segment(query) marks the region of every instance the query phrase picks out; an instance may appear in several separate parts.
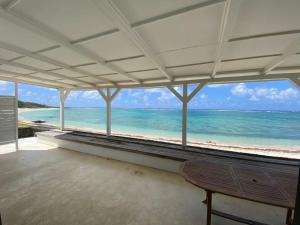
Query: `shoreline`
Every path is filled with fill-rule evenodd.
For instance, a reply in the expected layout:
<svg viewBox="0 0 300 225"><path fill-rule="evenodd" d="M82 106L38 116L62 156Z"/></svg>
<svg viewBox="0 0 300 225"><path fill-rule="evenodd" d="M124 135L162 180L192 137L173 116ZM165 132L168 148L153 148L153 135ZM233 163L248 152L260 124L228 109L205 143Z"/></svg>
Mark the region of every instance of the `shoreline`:
<svg viewBox="0 0 300 225"><path fill-rule="evenodd" d="M57 108L18 108L18 112L20 113L24 112L35 111L50 110L59 109Z"/></svg>
<svg viewBox="0 0 300 225"><path fill-rule="evenodd" d="M300 148L295 146L273 146L257 145L234 143L221 143L214 141L200 141L191 140L187 143L192 146L212 149L217 150L229 151L243 153L255 154L268 156L283 157L296 159L300 159ZM164 138L152 135L148 136L149 135L128 134L120 132L112 132L113 135L124 137L134 138L146 140L167 142L176 144L180 144L181 140L175 138L167 137L169 138ZM73 126L68 126L65 130L73 130L78 131L89 132L97 134L98 133L105 134L105 130L98 129L92 128L80 128ZM31 121L25 120L23 118L19 118L19 122L30 125L43 126L48 127L54 129L58 129L58 126L48 123L37 124ZM44 110L53 110L58 108L19 108L19 112L37 111Z"/></svg>

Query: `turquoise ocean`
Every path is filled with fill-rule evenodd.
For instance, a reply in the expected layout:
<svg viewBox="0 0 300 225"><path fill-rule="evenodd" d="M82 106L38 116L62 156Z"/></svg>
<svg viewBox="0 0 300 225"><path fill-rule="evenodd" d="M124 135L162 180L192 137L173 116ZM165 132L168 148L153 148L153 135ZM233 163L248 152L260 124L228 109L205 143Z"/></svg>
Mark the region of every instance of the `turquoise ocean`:
<svg viewBox="0 0 300 225"><path fill-rule="evenodd" d="M192 110L190 109L188 113L188 141L207 142L209 141L224 144L276 146L287 146L300 147L300 112L268 111L240 111L218 110ZM181 139L181 110L175 109L127 109L113 108L112 113L112 132L134 135L177 139ZM105 130L105 108L65 108L65 121L66 127L90 128L94 129ZM20 118L26 120L45 120L48 124L59 125L59 109L29 111L20 113Z"/></svg>

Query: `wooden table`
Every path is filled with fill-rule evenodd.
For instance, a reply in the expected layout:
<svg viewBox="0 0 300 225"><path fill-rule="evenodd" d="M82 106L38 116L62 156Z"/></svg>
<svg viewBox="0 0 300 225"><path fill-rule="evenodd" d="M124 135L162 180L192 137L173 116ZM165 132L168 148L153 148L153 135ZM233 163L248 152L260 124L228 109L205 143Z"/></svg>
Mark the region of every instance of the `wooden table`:
<svg viewBox="0 0 300 225"><path fill-rule="evenodd" d="M186 161L182 166L181 173L187 181L205 190L206 192L206 200L203 202L207 204L207 225L211 225L211 216L212 214L236 221L246 224L251 224L262 225L264 224L228 214L212 209L212 193L218 193L275 206L287 208L286 225L292 225L292 212L295 206L296 193L298 176L298 167L265 163L231 159L202 159L204 160Z"/></svg>

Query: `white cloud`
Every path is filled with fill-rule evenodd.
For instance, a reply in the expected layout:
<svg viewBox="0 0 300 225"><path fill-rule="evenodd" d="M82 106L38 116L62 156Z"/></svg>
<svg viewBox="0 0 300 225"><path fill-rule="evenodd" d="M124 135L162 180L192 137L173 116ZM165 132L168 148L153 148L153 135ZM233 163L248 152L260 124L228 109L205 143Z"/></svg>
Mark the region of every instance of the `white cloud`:
<svg viewBox="0 0 300 225"><path fill-rule="evenodd" d="M161 88L151 88L143 90L148 93L160 93L164 90Z"/></svg>
<svg viewBox="0 0 300 225"><path fill-rule="evenodd" d="M87 99L96 99L100 97L98 91L84 91L81 97Z"/></svg>
<svg viewBox="0 0 300 225"><path fill-rule="evenodd" d="M208 96L205 94L201 94L200 97L200 99L205 100L207 100Z"/></svg>
<svg viewBox="0 0 300 225"><path fill-rule="evenodd" d="M81 93L81 91L74 91L70 92L70 93L68 97L68 99L76 99Z"/></svg>
<svg viewBox="0 0 300 225"><path fill-rule="evenodd" d="M231 93L238 96L242 96L251 95L253 93L253 89L251 89L247 88L245 84L243 83L241 83L236 85L231 89Z"/></svg>
<svg viewBox="0 0 300 225"><path fill-rule="evenodd" d="M33 95L33 92L31 91L26 91L25 94L26 97L29 97Z"/></svg>
<svg viewBox="0 0 300 225"><path fill-rule="evenodd" d="M163 91L165 92L161 92L159 97L158 98L159 101L163 102L168 101L173 98L174 98L174 95L168 91Z"/></svg>
<svg viewBox="0 0 300 225"><path fill-rule="evenodd" d="M82 99L80 98L84 99L91 100L100 98L100 96L98 92L94 90L92 91L72 91L68 97L68 99Z"/></svg>
<svg viewBox="0 0 300 225"><path fill-rule="evenodd" d="M208 87L211 88L221 88L222 87L229 86L229 84L209 84Z"/></svg>
<svg viewBox="0 0 300 225"><path fill-rule="evenodd" d="M150 99L149 98L146 94L143 98L144 102L146 102Z"/></svg>
<svg viewBox="0 0 300 225"><path fill-rule="evenodd" d="M280 90L276 90L278 89L272 90L272 94L269 96L267 96L271 99L285 100L288 99L295 98L299 96L299 92L296 90L292 88L286 88L288 89Z"/></svg>
<svg viewBox="0 0 300 225"><path fill-rule="evenodd" d="M248 88L245 83L241 83L236 85L231 89L231 93L234 95L239 96L244 96L249 97L250 102L251 101L258 101L261 99L266 99L278 101L282 101L287 100L294 99L300 96L299 92L295 89L293 88L279 89L275 88L263 87Z"/></svg>
<svg viewBox="0 0 300 225"><path fill-rule="evenodd" d="M145 89L145 92L148 93L152 93L159 94L158 100L161 102L169 101L169 100L174 98L175 97L168 89L164 88L154 88L150 89ZM179 91L179 88L177 87L173 88L177 91Z"/></svg>
<svg viewBox="0 0 300 225"><path fill-rule="evenodd" d="M259 97L258 99L255 95L253 95L248 99L251 101L259 101Z"/></svg>
<svg viewBox="0 0 300 225"><path fill-rule="evenodd" d="M138 97L142 95L143 95L143 93L139 91L133 91L135 92L131 92L130 95L133 97Z"/></svg>

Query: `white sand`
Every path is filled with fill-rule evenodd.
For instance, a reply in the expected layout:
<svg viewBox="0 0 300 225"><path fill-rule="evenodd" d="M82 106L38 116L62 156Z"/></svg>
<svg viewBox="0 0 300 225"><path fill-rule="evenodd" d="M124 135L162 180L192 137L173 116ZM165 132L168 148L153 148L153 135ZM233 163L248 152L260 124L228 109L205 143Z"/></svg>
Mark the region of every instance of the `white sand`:
<svg viewBox="0 0 300 225"><path fill-rule="evenodd" d="M58 108L18 108L18 112L21 112L19 113L24 112L33 111L48 110L53 110Z"/></svg>

